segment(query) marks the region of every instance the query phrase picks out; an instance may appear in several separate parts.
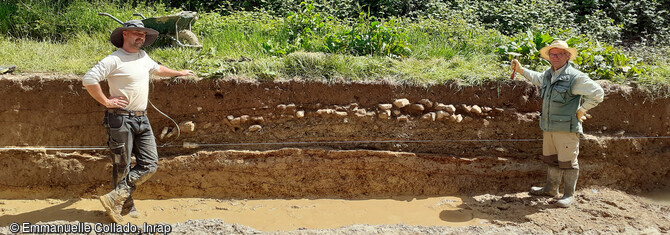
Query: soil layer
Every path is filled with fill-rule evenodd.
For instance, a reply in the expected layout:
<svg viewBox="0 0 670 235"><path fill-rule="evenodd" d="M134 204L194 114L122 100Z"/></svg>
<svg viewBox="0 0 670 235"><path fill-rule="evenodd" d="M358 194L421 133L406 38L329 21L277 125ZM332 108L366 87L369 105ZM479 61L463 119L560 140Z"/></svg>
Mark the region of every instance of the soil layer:
<svg viewBox="0 0 670 235"><path fill-rule="evenodd" d="M451 83L429 86L347 83L291 82L248 82L236 80L205 80L164 79L151 81L150 101L180 124L179 132L171 121L151 107L147 112L160 148L159 170L151 179L139 187L134 196L141 200L192 198L208 198L225 200L264 199L336 199L359 200L453 196L469 198L470 206L482 200L488 203L477 210L498 229L515 224L535 224L521 228L556 232L565 231L560 224L569 225L574 218L547 214L536 205L552 206L554 200L527 197L528 186L543 184L545 165L539 160L541 153L541 133L538 124L540 106L539 89L526 82L492 83L474 87L463 87ZM0 128L4 131L0 138L0 189L1 199L47 199L69 200L95 197L111 190L111 162L108 150L67 150L73 147L104 147L107 136L101 124L104 110L84 90L78 78L64 76L0 76ZM605 101L589 112L594 117L584 122L585 134L580 143L579 204L588 204L566 210L615 223L630 221L629 225L606 231L620 232L631 226L638 231L650 226L661 232L668 232L668 206L648 203L629 203L625 200L603 199L621 195L639 200L636 195L670 187L670 98L654 98L643 90L600 82L606 92ZM522 210L524 215L512 218L490 217L498 212L489 210L510 211ZM643 219L645 213L656 214L666 222ZM618 217L612 208L635 213Z"/></svg>

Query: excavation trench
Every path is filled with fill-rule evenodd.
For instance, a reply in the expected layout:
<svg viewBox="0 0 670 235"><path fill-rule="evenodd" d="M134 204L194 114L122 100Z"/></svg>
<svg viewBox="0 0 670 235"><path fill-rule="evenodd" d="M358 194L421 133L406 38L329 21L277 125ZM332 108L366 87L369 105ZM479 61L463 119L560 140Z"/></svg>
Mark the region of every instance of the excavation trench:
<svg viewBox="0 0 670 235"><path fill-rule="evenodd" d="M454 84L425 87L376 84L329 84L313 82L243 82L235 80L194 81L169 79L152 81L151 102L182 125L180 137L170 120L150 108L148 114L158 141L161 158L159 171L137 191L137 198L211 197L216 198L366 198L397 196L427 196L518 191L542 180L544 165L538 160L541 153L541 133L538 127L539 108L538 89L527 83L487 84L477 87L459 87ZM590 112L593 117L585 123L586 134L581 143L580 161L582 165L581 186L599 185L624 190L651 190L668 179L670 147L670 103L668 99L653 99L641 90L601 83L607 91L605 101ZM5 131L0 137L0 146L26 147L103 146L106 142L105 131L101 125L103 108L88 95L77 78L10 77L0 80L0 128ZM62 198L99 195L109 189L111 166L107 151L5 150L0 151L0 196L4 198ZM387 118L383 106L405 97L411 104L402 108L392 107ZM440 112L446 113L441 120L433 115ZM450 104L455 110L439 109Z"/></svg>
<svg viewBox="0 0 670 235"><path fill-rule="evenodd" d="M314 82L260 82L164 79L152 81L150 100L162 111L180 123L181 133L177 132L171 121L151 108L147 111L160 147L159 171L135 192L135 199L146 200L193 198L206 198L228 200L257 199L377 199L397 198L424 199L446 196L517 193L543 182L545 165L540 161L542 134L538 126L540 104L538 88L525 82L493 83L475 87L461 87L451 83L429 86L351 83L333 84ZM104 147L107 139L101 123L104 109L88 95L77 77L57 76L5 76L0 81L0 147L0 195L4 199L54 199L93 198L110 190L111 164L108 150L76 150L81 147ZM579 188L601 187L636 194L644 193L668 186L670 172L670 98L654 98L643 90L602 83L606 91L605 101L589 113L594 117L584 123L585 135L581 142ZM405 97L410 104L400 109L392 103Z"/></svg>

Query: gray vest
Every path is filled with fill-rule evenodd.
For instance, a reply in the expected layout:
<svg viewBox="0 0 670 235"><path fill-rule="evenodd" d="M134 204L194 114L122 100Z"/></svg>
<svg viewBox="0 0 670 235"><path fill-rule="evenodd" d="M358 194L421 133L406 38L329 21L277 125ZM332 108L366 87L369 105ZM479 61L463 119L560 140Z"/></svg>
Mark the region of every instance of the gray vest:
<svg viewBox="0 0 670 235"><path fill-rule="evenodd" d="M541 88L541 96L543 100L542 105L542 114L540 118L540 128L546 132L564 132L583 133L582 128L582 124L576 119L576 112L580 106L582 96L572 94L571 90L572 86L575 81L577 76L583 73L572 67L572 64L568 63L567 67L562 73L558 75L558 79L553 83L551 83L551 69L547 70L542 74L543 84Z"/></svg>

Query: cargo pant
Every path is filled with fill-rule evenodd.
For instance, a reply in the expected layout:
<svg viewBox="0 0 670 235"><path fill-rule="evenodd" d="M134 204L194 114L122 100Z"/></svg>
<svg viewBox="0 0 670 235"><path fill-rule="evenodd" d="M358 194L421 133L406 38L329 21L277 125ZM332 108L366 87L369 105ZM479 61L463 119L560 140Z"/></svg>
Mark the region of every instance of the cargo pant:
<svg viewBox="0 0 670 235"><path fill-rule="evenodd" d="M562 169L579 169L578 159L579 149L579 133L561 132L544 132L543 137L543 161L551 166L556 166Z"/></svg>
<svg viewBox="0 0 670 235"><path fill-rule="evenodd" d="M146 115L136 116L129 114L121 114L106 112L103 124L106 127L108 135L108 145L114 156L113 162L115 171L113 173L115 176L115 189L119 189L128 190L131 194L135 189L135 187L143 183L155 173L158 167L158 156L155 137L148 119ZM136 164L131 168L131 154L135 154Z"/></svg>

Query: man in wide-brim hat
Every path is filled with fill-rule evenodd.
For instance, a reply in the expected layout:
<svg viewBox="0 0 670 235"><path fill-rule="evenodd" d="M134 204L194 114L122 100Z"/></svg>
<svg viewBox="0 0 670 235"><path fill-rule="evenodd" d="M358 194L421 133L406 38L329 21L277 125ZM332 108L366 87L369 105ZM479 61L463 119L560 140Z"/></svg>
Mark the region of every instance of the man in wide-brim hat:
<svg viewBox="0 0 670 235"><path fill-rule="evenodd" d="M540 56L550 62L551 67L543 72L538 72L523 68L517 60L513 60L511 66L514 71L519 72L532 83L541 87L542 109L540 120L540 126L543 131L543 161L548 165L546 185L542 187L531 187L529 194L555 197L559 194L558 190L562 178L564 185L564 193L562 198L556 202L559 207L569 207L574 200L574 194L579 172L578 156L579 150L579 136L583 134L582 123L587 117L587 111L597 106L604 99L604 92L600 85L590 79L588 75L576 69L571 62L578 56L577 49L569 47L565 41L556 40L540 50Z"/></svg>
<svg viewBox="0 0 670 235"><path fill-rule="evenodd" d="M110 36L110 42L119 49L99 62L84 75L82 82L88 92L92 97L106 108L103 122L108 134L108 145L113 155L115 189L100 197L100 201L112 220L117 223L123 222L123 215L127 214L132 217L138 217L131 195L135 188L154 174L158 167L158 156L154 134L146 114L149 91L150 74L167 77L182 76L193 74L191 70L176 71L160 65L150 58L142 48L153 43L158 35L158 31L145 27L140 20L132 20L124 23L122 27L116 28ZM104 94L98 83L107 79L109 87L109 96ZM136 163L131 169L131 153L135 153Z"/></svg>
<svg viewBox="0 0 670 235"><path fill-rule="evenodd" d="M139 32L144 32L145 37L140 46L139 44L139 48L151 45L156 39L160 32L150 28L145 28L143 22L139 20L131 20L124 23L122 27L118 27L111 33L110 38L111 43L118 48L122 48L124 44L124 35L129 33L138 34L143 34ZM139 42L136 38L135 42ZM133 44L132 46L138 46Z"/></svg>

